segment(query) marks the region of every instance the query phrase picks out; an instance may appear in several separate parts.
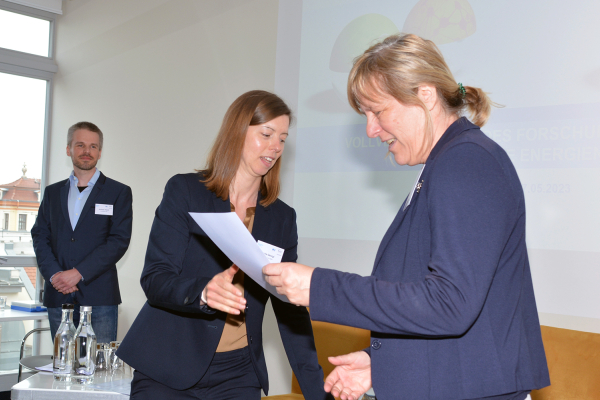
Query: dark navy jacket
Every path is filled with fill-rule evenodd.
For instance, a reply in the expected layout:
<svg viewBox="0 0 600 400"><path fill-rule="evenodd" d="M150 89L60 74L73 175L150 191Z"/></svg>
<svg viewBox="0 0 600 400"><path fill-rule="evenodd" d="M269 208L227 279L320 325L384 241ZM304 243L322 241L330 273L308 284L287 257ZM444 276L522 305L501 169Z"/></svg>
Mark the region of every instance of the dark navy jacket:
<svg viewBox="0 0 600 400"><path fill-rule="evenodd" d="M541 336L525 242L525 205L522 187L511 161L502 149L465 118L461 118L450 126L432 150L410 204L405 211L403 205L381 242L370 278L317 267L312 276L310 302L312 318L371 330L372 383L378 400L395 399L475 399L540 388L550 384Z"/></svg>
<svg viewBox="0 0 600 400"><path fill-rule="evenodd" d="M38 267L45 280L44 295L44 305L48 307L59 307L68 300L69 295L64 295L55 290L49 279L57 272L76 268L84 279L77 285L79 290L73 293L78 304L95 306L104 305L117 305L121 303L116 264L126 252L130 242L132 227L132 192L130 187L109 178L101 173L83 208L75 230L72 229L68 209L69 179L48 186L45 190L43 199L39 209L37 219L31 231ZM100 215L95 213L95 204L113 205L113 215Z"/></svg>
<svg viewBox="0 0 600 400"><path fill-rule="evenodd" d="M118 356L137 370L156 381L178 390L190 388L201 379L211 362L223 331L226 314L200 305L201 292L214 276L230 267L232 263L209 238L190 216L188 212L230 212L230 201L220 199L200 182L201 176L194 173L174 176L167 184L162 201L157 209L151 231L141 283L148 299L118 349ZM262 327L265 303L271 298L284 347L291 366L297 377L306 399L328 399L323 389L323 372L318 363L310 319L307 309L279 301L246 275L244 283L247 306L245 311L248 343L253 364L264 393L268 393L268 376L262 344ZM266 208L257 204L252 233L254 238L284 249L283 262L297 260L297 232L295 211L278 199Z"/></svg>

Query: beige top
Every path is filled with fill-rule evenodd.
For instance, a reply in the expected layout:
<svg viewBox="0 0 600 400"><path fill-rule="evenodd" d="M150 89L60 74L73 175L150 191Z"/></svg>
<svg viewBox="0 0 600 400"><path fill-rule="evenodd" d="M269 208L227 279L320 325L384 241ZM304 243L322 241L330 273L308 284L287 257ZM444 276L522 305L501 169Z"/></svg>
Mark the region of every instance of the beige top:
<svg viewBox="0 0 600 400"><path fill-rule="evenodd" d="M221 338L217 348L216 352L226 352L242 348L248 345L244 311L239 314L239 315L227 314L227 316ZM246 209L246 215L243 222L251 234L253 225L256 207L250 207ZM232 283L244 294L244 275L243 271L239 270L234 277ZM235 208L233 204L231 204L231 211L235 213Z"/></svg>

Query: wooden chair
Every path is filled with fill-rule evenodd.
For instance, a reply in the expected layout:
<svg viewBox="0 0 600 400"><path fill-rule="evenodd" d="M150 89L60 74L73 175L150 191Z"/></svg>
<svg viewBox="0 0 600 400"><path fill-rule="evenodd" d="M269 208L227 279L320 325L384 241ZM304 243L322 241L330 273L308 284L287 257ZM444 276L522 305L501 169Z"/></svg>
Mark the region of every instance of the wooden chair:
<svg viewBox="0 0 600 400"><path fill-rule="evenodd" d="M531 392L532 400L591 400L600 399L600 334L542 326L542 336L550 374L551 386Z"/></svg>
<svg viewBox="0 0 600 400"><path fill-rule="evenodd" d="M325 378L335 367L329 363L328 357L342 355L367 348L370 344L370 331L356 328L333 324L323 322L313 321L312 324L319 363L323 369ZM267 400L303 400L302 392L296 377L292 374L291 394L269 396L261 398Z"/></svg>

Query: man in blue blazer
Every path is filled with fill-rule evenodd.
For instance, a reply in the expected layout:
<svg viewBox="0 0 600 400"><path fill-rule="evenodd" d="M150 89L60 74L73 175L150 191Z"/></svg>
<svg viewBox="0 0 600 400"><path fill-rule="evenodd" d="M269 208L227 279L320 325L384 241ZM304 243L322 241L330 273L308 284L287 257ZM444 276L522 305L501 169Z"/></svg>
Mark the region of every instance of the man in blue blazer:
<svg viewBox="0 0 600 400"><path fill-rule="evenodd" d="M105 343L116 340L118 313L118 306L121 302L116 265L128 248L132 230L132 193L130 187L106 177L95 167L102 153L103 135L97 126L88 122L80 122L69 128L66 153L73 161L73 171L68 179L52 184L46 188L36 222L31 232L39 270L45 279L44 304L48 309L51 334L53 338L61 322L61 304L75 303L74 322L77 327L79 320L79 305L93 306L92 323L98 342Z"/></svg>

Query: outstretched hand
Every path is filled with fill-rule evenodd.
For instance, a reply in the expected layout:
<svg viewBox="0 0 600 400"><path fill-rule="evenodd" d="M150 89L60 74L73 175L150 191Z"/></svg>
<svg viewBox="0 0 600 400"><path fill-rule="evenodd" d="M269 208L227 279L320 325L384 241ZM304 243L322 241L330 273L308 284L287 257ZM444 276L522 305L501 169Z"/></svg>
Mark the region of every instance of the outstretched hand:
<svg viewBox="0 0 600 400"><path fill-rule="evenodd" d="M325 381L324 390L343 400L357 400L371 388L371 358L365 351L357 351L349 354L328 358L329 362L336 366L334 370L328 375Z"/></svg>
<svg viewBox="0 0 600 400"><path fill-rule="evenodd" d="M263 273L267 282L276 288L277 292L286 296L291 303L300 306L309 306L310 294L310 287L312 275L314 268L302 264L287 262L288 263L269 264L262 268Z"/></svg>
<svg viewBox="0 0 600 400"><path fill-rule="evenodd" d="M235 274L239 271L239 267L233 264L230 268L214 276L204 289L203 292L204 297L211 308L231 314L239 315L245 308L246 302L242 292L236 287L232 283Z"/></svg>

